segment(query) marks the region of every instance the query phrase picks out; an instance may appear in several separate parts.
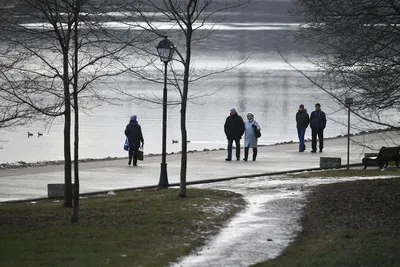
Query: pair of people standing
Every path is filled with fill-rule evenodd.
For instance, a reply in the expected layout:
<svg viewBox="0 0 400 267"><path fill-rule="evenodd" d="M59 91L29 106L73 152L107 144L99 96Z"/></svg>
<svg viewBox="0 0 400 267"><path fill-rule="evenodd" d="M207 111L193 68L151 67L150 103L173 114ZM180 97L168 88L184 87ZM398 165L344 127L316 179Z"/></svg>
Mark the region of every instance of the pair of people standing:
<svg viewBox="0 0 400 267"><path fill-rule="evenodd" d="M236 150L236 160L240 162L240 141L244 133L245 134L244 145L244 149L245 155L243 159L244 161L248 160L249 149L252 148L253 150L253 161L257 160L256 159L258 150L257 151L258 138L256 135L256 131L261 131L259 124L255 121L253 113L247 113L247 122L244 122L241 116L239 116L236 109L232 108L230 111L230 116L227 117L224 126L224 131L228 141L228 155L225 161L232 161L232 156L233 142L235 142Z"/></svg>
<svg viewBox="0 0 400 267"><path fill-rule="evenodd" d="M323 142L323 132L326 126L326 117L325 113L321 110L321 106L318 102L315 106L315 111L311 112L310 118L305 108L304 110L304 106L305 105L301 104L298 111L296 115L297 128L299 140L299 152L303 152L306 148L304 142L304 138L306 129L309 124L312 132L312 149L311 153L316 153L317 149L317 136L319 141L319 152L322 152L324 147Z"/></svg>

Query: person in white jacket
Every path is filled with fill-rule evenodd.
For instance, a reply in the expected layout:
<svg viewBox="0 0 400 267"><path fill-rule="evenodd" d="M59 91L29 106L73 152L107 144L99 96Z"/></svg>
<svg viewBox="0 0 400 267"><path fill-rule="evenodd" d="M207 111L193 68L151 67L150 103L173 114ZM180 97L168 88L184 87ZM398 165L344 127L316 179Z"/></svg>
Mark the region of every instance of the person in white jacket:
<svg viewBox="0 0 400 267"><path fill-rule="evenodd" d="M246 161L248 160L249 148L253 148L253 159L251 160L255 161L256 159L258 150L257 149L258 142L258 138L256 135L255 131L261 131L261 128L259 124L254 120L254 115L250 111L247 115L247 120L245 123L245 135L244 142L245 152L245 156L243 160Z"/></svg>

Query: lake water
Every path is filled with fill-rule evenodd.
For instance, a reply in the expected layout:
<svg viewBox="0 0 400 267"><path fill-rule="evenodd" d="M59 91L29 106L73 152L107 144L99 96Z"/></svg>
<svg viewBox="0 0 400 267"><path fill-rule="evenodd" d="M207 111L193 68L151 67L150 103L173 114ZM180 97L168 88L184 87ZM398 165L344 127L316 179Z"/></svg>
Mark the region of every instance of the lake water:
<svg viewBox="0 0 400 267"><path fill-rule="evenodd" d="M291 1L259 1L248 7L223 13L224 22L217 25L216 30L210 38L195 44L193 52L194 66L198 71L224 68L230 64L234 64L251 55L247 61L232 71L216 76L212 79L199 82L190 89L190 94L209 95L192 101L188 104L187 124L189 144L188 150L199 150L226 147L223 125L231 107L235 107L244 118L247 112L253 112L262 129L260 144L271 144L284 141L297 140L295 117L299 104L304 104L310 113L315 103L320 102L328 120L325 136L334 136L346 133L348 128L340 122L345 122L347 117L346 111L340 109L325 93L309 84L306 79L296 72L281 59L278 49L298 68L305 69L310 67L302 56L311 51L312 47L296 43L290 32L294 27L294 20L286 11L292 7ZM99 158L128 156L123 149L124 138L124 130L131 114L136 114L141 125L145 140L145 153L160 153L162 132L162 107L148 102L126 101L116 105L102 104L81 115L80 128L80 158ZM10 130L0 130L0 163L23 161L28 162L63 159L63 121L55 121L50 128L41 122ZM139 81L129 75L123 75L116 78L116 83L133 95L143 94L161 97L163 86L146 81ZM180 150L180 144L173 144L171 140L180 140L180 121L179 106L169 106L168 111L167 152L176 152ZM172 88L168 88L168 99L172 100L180 98L178 92ZM179 49L183 40L178 36L170 36ZM310 137L311 133L308 128L305 137ZM35 134L28 138L28 131ZM38 137L37 132L42 132L43 136Z"/></svg>

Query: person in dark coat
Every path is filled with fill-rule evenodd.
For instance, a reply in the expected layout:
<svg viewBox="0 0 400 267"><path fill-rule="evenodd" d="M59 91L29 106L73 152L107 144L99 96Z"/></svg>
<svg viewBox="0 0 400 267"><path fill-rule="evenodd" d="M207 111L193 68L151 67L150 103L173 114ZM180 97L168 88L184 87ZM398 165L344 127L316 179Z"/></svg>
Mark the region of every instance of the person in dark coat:
<svg viewBox="0 0 400 267"><path fill-rule="evenodd" d="M297 130L299 139L299 152L303 152L306 148L304 142L305 131L309 124L309 116L306 109L304 109L304 105L302 103L299 107L299 109L296 115Z"/></svg>
<svg viewBox="0 0 400 267"><path fill-rule="evenodd" d="M324 148L323 143L323 132L326 126L326 117L325 113L321 110L321 106L318 102L315 106L315 111L312 112L310 116L310 127L312 131L312 153L316 153L317 146L316 144L317 140L317 136L318 136L319 142L319 152L322 152L323 148Z"/></svg>
<svg viewBox="0 0 400 267"><path fill-rule="evenodd" d="M138 124L136 115L132 115L130 118L130 121L125 130L125 134L128 140L129 146L129 158L128 165L130 165L132 161L132 157L133 159L133 166L137 166L138 152L139 148L144 145L144 139L142 133L141 126Z"/></svg>
<svg viewBox="0 0 400 267"><path fill-rule="evenodd" d="M236 158L239 162L240 158L240 140L244 133L245 129L245 125L243 120L241 116L239 116L235 108L230 109L230 116L227 117L224 126L224 131L228 141L228 156L225 161L231 161L232 159L232 151L233 141L235 141L236 147Z"/></svg>

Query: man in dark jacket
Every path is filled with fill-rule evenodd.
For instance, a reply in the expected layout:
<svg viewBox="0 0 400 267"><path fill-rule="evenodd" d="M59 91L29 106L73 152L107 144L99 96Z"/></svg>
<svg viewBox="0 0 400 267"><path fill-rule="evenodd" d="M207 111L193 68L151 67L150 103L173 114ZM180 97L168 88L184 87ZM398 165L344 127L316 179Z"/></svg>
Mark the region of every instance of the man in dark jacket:
<svg viewBox="0 0 400 267"><path fill-rule="evenodd" d="M312 112L310 116L310 125L312 132L312 153L316 153L316 148L317 148L316 144L317 140L316 141L318 135L319 143L319 152L322 152L324 146L323 145L323 132L326 126L326 117L325 112L321 111L321 107L319 103L318 102L315 106L315 111Z"/></svg>
<svg viewBox="0 0 400 267"><path fill-rule="evenodd" d="M303 152L305 149L304 139L306 128L308 127L309 123L309 116L306 109L304 109L304 105L302 103L299 107L299 109L296 115L297 128L299 140L299 152Z"/></svg>
<svg viewBox="0 0 400 267"><path fill-rule="evenodd" d="M136 115L132 115L130 118L130 123L126 126L125 133L126 136L128 140L129 146L129 158L128 165L130 165L132 161L132 156L133 158L133 166L137 166L138 152L139 148L144 145L144 141L141 129L141 126L138 124Z"/></svg>
<svg viewBox="0 0 400 267"><path fill-rule="evenodd" d="M239 116L235 108L230 109L230 116L227 117L225 122L224 127L225 134L228 140L228 156L225 161L231 161L232 159L232 149L233 141L235 141L236 147L236 158L239 162L240 158L240 140L245 130L245 125L243 120L241 116Z"/></svg>

